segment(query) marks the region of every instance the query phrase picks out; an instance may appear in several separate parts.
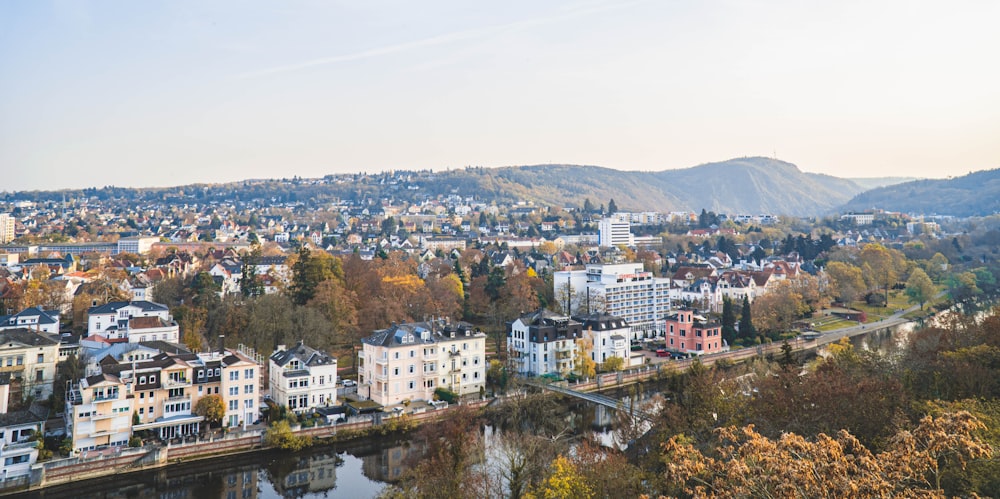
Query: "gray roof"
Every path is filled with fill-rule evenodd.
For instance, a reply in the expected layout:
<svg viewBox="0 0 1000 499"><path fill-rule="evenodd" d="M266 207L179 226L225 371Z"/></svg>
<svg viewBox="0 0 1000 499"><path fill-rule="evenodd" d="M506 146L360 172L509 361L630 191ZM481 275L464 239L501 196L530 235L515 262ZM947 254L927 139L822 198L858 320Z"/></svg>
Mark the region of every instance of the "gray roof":
<svg viewBox="0 0 1000 499"><path fill-rule="evenodd" d="M362 339L363 343L379 346L393 347L432 343L451 340L452 333L458 338L484 335L468 323L463 322L449 323L442 320L434 320L424 322L395 324L387 329L376 331L370 336Z"/></svg>
<svg viewBox="0 0 1000 499"><path fill-rule="evenodd" d="M57 335L39 332L25 328L14 328L0 331L0 344L5 343L18 343L30 346L40 346L57 345L61 342Z"/></svg>
<svg viewBox="0 0 1000 499"><path fill-rule="evenodd" d="M14 411L5 413L0 413L0 427L5 427L35 423L43 423L47 420L49 411L43 406L37 403L33 403L27 410Z"/></svg>
<svg viewBox="0 0 1000 499"><path fill-rule="evenodd" d="M16 325L19 318L30 317L38 317L37 324L41 325L54 324L58 322L58 313L52 312L47 312L39 307L30 307L14 315L0 316L0 327L8 325ZM55 313L55 316L51 315Z"/></svg>
<svg viewBox="0 0 1000 499"><path fill-rule="evenodd" d="M95 307L88 308L88 314L101 314L114 313L123 307L134 306L140 308L143 312L162 311L168 311L168 306L143 300L137 301L125 301L111 302Z"/></svg>
<svg viewBox="0 0 1000 499"><path fill-rule="evenodd" d="M327 365L336 363L336 359L330 356L305 345L300 341L297 345L291 348L273 353L270 358L277 365L283 367L288 364L291 360L296 359L306 366L316 366Z"/></svg>
<svg viewBox="0 0 1000 499"><path fill-rule="evenodd" d="M619 317L597 313L573 318L582 323L584 329L590 329L596 331L601 331L619 329L630 327L625 319Z"/></svg>

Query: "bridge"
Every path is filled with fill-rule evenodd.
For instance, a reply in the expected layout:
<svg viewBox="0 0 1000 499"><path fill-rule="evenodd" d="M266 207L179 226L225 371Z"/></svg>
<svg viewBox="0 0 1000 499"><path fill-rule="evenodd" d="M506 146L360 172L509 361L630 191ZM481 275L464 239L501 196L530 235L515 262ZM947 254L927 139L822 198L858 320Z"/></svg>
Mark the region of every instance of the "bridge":
<svg viewBox="0 0 1000 499"><path fill-rule="evenodd" d="M554 384L544 383L531 379L533 380L525 380L525 384L545 390L551 391L583 400L596 404L604 406L617 411L624 411L634 418L652 422L655 417L654 413L641 408L632 406L632 400L621 401L596 393L591 393L574 390Z"/></svg>

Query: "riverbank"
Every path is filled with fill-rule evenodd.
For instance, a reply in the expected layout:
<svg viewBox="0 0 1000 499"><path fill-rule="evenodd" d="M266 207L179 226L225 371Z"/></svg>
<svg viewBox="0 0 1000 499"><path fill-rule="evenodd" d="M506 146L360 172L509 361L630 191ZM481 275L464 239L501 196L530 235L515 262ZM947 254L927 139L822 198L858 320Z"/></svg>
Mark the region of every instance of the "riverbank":
<svg viewBox="0 0 1000 499"><path fill-rule="evenodd" d="M168 443L160 446L108 449L100 451L88 451L74 457L37 463L25 479L0 482L7 486L0 490L0 495L7 495L76 481L147 470L222 456L238 455L243 453L271 450L265 443L266 430L255 429L246 431L234 432L218 437L178 444ZM320 425L306 428L292 427L293 435L309 438L326 443L341 442L364 438L372 434L406 430L425 423L441 420L460 407L481 408L488 402L479 400L451 407L402 416L387 415L383 417L351 423Z"/></svg>

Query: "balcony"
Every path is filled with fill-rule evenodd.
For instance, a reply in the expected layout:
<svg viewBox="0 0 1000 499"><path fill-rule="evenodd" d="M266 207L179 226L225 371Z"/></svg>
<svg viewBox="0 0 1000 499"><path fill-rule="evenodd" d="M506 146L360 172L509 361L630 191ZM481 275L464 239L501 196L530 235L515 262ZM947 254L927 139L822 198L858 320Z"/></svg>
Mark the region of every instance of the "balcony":
<svg viewBox="0 0 1000 499"><path fill-rule="evenodd" d="M99 395L95 395L92 400L93 403L117 400L118 398L118 392L112 393Z"/></svg>
<svg viewBox="0 0 1000 499"><path fill-rule="evenodd" d="M191 400L191 396L186 394L184 395L178 395L166 398L163 402L174 402L187 401Z"/></svg>
<svg viewBox="0 0 1000 499"><path fill-rule="evenodd" d="M191 387L191 382L185 378L175 379L170 379L168 378L161 381L161 387L165 389Z"/></svg>

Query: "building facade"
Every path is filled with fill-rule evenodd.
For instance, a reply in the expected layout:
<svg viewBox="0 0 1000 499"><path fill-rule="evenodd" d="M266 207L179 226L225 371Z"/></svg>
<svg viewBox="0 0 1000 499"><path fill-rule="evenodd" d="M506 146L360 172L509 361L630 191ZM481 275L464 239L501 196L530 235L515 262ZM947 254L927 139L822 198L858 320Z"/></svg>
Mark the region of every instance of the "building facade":
<svg viewBox="0 0 1000 499"><path fill-rule="evenodd" d="M274 402L294 412L301 413L313 408L336 405L337 387L337 359L309 347L301 342L290 349L281 344L269 359L269 368L268 372L270 395Z"/></svg>
<svg viewBox="0 0 1000 499"><path fill-rule="evenodd" d="M377 332L362 340L363 349L359 353L359 379L358 394L384 406L402 403L406 400L432 400L436 389L443 388L460 395L478 394L485 386L486 362L485 348L486 335L465 322L451 323L446 319L436 319L428 322L400 324Z"/></svg>
<svg viewBox="0 0 1000 499"><path fill-rule="evenodd" d="M704 317L697 315L693 309L681 308L668 315L665 320L666 330L665 346L668 351L680 352L700 355L728 351L729 347L723 339L721 333L721 324L707 321Z"/></svg>
<svg viewBox="0 0 1000 499"><path fill-rule="evenodd" d="M170 314L167 306L147 301L120 301L92 307L88 311L88 335L99 336L112 342L119 341L135 342L154 341L179 342L179 327Z"/></svg>
<svg viewBox="0 0 1000 499"><path fill-rule="evenodd" d="M612 215L603 219L598 223L599 233L599 245L603 247L615 247L621 245L629 246L633 245L633 238L631 232L631 225L627 216L620 216Z"/></svg>
<svg viewBox="0 0 1000 499"><path fill-rule="evenodd" d="M568 304L571 310L584 314L600 313L624 319L630 326L630 340L662 335L663 327L662 317L671 309L672 296L670 279L654 277L653 273L644 271L642 263L624 263L620 264L588 264L584 270L570 270L554 272L553 283L555 296L561 303Z"/></svg>
<svg viewBox="0 0 1000 499"><path fill-rule="evenodd" d="M10 375L9 388L9 402L14 406L29 397L39 400L51 396L56 375L56 366L59 360L60 338L56 335L25 328L0 329L0 374ZM6 407L8 400L4 400L1 404Z"/></svg>
<svg viewBox="0 0 1000 499"><path fill-rule="evenodd" d="M517 373L524 375L568 374L574 370L578 345L576 341L584 339L582 324L574 319L543 309L522 316L508 324L508 350L509 356Z"/></svg>

